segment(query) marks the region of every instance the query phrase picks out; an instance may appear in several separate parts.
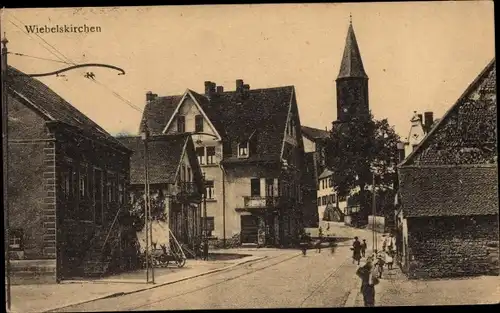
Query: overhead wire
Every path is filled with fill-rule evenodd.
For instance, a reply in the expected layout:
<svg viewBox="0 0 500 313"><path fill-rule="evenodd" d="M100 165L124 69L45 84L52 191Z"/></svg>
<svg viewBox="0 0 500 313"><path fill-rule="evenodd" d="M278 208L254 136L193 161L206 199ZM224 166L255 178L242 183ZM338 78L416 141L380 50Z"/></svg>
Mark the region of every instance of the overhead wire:
<svg viewBox="0 0 500 313"><path fill-rule="evenodd" d="M83 76L104 88L109 92L115 97L133 109L139 112L139 113L143 113L144 111L122 96L120 94L104 84L104 83L98 81L95 77L91 78L86 76L86 72L82 74ZM59 55L56 54L52 51L38 42L39 44L53 55L60 60L59 62L67 64L78 65L67 57L55 47L39 35L35 33L36 36L46 44L51 47L54 51L58 53ZM16 24L11 20L9 20L14 26L21 30L24 34L28 35L31 39L35 39L31 35ZM9 11L9 15L15 19L20 23L26 27L26 26L21 20L16 17ZM51 60L54 61L58 61L54 60Z"/></svg>

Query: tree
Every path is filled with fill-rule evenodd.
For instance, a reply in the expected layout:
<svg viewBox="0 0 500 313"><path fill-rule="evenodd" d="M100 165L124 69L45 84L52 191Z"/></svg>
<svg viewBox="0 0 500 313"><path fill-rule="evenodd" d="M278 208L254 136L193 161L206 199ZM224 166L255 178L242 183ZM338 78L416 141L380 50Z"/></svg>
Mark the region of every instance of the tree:
<svg viewBox="0 0 500 313"><path fill-rule="evenodd" d="M348 196L352 191L359 187L359 194L356 198L363 215L367 215L371 206L369 194L366 194L367 187L372 185L372 173L376 174L376 185L392 187L395 182L396 176L395 170L398 160L397 143L400 139L386 119L376 121L371 114L367 117L353 117L349 122L334 122L327 142L326 157L328 166L333 173L333 185L339 196Z"/></svg>

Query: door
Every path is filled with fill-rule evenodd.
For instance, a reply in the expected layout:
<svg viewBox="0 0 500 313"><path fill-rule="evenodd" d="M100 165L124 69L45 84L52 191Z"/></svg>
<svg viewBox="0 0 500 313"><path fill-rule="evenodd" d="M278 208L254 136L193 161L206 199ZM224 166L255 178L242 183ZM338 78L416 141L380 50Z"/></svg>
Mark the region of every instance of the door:
<svg viewBox="0 0 500 313"><path fill-rule="evenodd" d="M257 244L258 242L258 219L256 216L250 215L242 215L241 218L241 242L244 243L253 243Z"/></svg>

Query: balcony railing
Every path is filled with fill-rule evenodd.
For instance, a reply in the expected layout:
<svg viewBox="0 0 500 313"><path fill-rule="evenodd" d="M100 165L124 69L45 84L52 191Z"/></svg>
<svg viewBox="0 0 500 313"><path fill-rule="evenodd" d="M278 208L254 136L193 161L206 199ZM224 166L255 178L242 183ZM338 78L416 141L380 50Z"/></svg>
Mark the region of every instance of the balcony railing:
<svg viewBox="0 0 500 313"><path fill-rule="evenodd" d="M274 207L278 206L280 197L276 196L245 196L244 199L244 207L247 208L267 208Z"/></svg>

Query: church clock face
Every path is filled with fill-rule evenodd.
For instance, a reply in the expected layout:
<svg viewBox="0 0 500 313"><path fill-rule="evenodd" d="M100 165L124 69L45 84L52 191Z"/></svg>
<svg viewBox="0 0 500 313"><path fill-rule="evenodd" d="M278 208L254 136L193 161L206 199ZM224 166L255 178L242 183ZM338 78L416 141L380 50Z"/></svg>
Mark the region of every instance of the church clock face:
<svg viewBox="0 0 500 313"><path fill-rule="evenodd" d="M348 111L347 107L346 109L345 107L343 110L344 113L347 113Z"/></svg>

